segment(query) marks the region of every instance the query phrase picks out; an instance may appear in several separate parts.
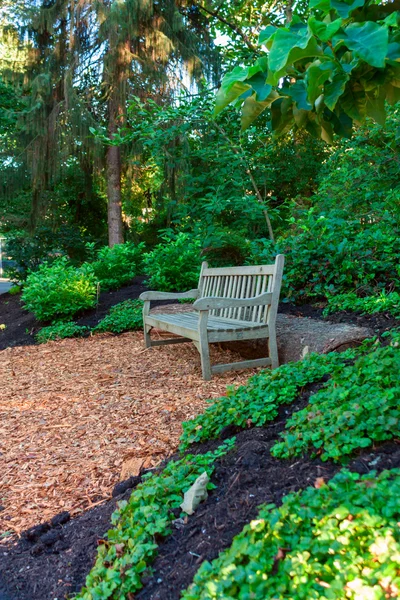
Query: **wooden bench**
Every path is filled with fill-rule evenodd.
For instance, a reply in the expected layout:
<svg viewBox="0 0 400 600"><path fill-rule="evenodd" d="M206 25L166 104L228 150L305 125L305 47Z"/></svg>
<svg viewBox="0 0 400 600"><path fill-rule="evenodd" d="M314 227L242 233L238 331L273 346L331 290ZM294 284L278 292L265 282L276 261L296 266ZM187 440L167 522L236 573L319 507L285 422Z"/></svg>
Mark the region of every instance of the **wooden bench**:
<svg viewBox="0 0 400 600"><path fill-rule="evenodd" d="M205 380L211 379L212 374L238 369L269 366L273 369L278 367L278 357L275 326L284 264L284 255L278 255L273 265L267 265L221 268L209 268L207 263L203 262L200 275L198 288L182 293L174 293L151 291L142 293L140 297L144 302L143 314L145 347L193 341L201 356L202 373ZM229 341L259 339L268 338L269 356L264 358L211 366L208 344ZM194 298L193 311L172 314L150 313L150 302L156 300L183 299ZM151 340L150 333L152 328L170 332L182 337L158 340Z"/></svg>

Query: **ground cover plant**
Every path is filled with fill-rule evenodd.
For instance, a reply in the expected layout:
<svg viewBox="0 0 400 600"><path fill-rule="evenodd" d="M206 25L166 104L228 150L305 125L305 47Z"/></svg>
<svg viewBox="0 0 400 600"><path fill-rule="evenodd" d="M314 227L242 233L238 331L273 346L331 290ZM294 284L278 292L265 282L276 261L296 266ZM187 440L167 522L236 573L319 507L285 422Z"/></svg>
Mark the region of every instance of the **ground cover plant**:
<svg viewBox="0 0 400 600"><path fill-rule="evenodd" d="M400 294L397 292L382 292L381 294L374 296L359 297L355 292L345 294L341 294L334 296L328 296L327 300L328 304L324 310L324 315L328 315L338 311L345 311L358 312L362 314L386 313L398 318L400 317Z"/></svg>
<svg viewBox="0 0 400 600"><path fill-rule="evenodd" d="M397 438L400 434L400 352L396 335L393 345L379 348L357 359L354 364L332 371L332 376L322 389L310 397L308 407L293 414L286 424L286 430L283 434L283 441L276 444L272 450L273 455L280 458L287 458L309 452L317 453L324 460L343 461L355 451L389 439Z"/></svg>
<svg viewBox="0 0 400 600"><path fill-rule="evenodd" d="M141 329L143 326L143 319L142 315L143 301L137 300L127 300L112 307L109 312L92 330L93 333L110 332L117 334L126 331Z"/></svg>
<svg viewBox="0 0 400 600"><path fill-rule="evenodd" d="M51 264L43 263L33 272L28 275L21 298L25 308L33 313L38 320L46 321L63 319L72 316L80 311L95 307L97 295L97 282L92 269L87 265L77 268L70 264L66 257L61 257Z"/></svg>
<svg viewBox="0 0 400 600"><path fill-rule="evenodd" d="M210 476L213 470L213 464L217 458L224 456L234 445L234 438L224 442L214 451L205 454L187 455L183 458L169 463L159 474L148 474L143 477L143 481L133 492L129 500L121 502L119 507L112 517L113 528L109 530L106 538L100 546L96 563L87 578L85 588L75 598L76 600L119 599L132 597L134 592L142 587L141 579L149 567L156 554L159 540L171 532L171 523L176 517L175 512L183 501L183 494L204 471Z"/></svg>
<svg viewBox="0 0 400 600"><path fill-rule="evenodd" d="M278 509L273 505L263 505L256 519L250 522L233 541L232 545L211 563L204 562L194 578L194 583L182 595L182 600L238 600L274 598L319 599L347 598L355 600L394 598L400 594L400 532L399 528L400 506L398 500L400 492L400 469L384 471L377 477L370 475L361 477L344 469L326 484L322 479L303 491L287 495Z"/></svg>
<svg viewBox="0 0 400 600"><path fill-rule="evenodd" d="M216 438L224 428L231 425L244 428L250 425L255 426L262 426L276 418L280 405L292 403L297 397L301 389L307 385L320 380L331 373L335 368L339 369L356 355L357 350L349 349L345 353L310 354L302 361L282 365L273 371L264 371L250 378L247 385L228 389L226 396L213 400L211 406L194 419L183 423L183 433L181 437L181 450L185 449L194 443Z"/></svg>
<svg viewBox="0 0 400 600"><path fill-rule="evenodd" d="M62 322L40 329L35 336L36 341L39 343L45 343L49 341L53 341L68 338L75 337L79 337L83 335L90 330L85 326L81 326L72 321L68 322Z"/></svg>

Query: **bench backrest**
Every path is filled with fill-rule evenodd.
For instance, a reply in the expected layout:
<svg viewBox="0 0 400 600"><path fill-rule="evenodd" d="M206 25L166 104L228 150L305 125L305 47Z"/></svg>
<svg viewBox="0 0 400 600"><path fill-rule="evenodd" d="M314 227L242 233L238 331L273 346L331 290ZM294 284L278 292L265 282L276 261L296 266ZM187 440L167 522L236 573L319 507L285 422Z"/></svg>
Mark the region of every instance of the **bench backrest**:
<svg viewBox="0 0 400 600"><path fill-rule="evenodd" d="M217 268L209 268L207 262L203 262L199 282L200 297L215 297L244 299L254 297L269 291L272 295L271 304L267 306L263 305L258 305L247 307L234 307L210 310L210 315L231 319L260 323L271 323L275 321L279 300L284 262L284 255L278 255L274 264L269 265Z"/></svg>

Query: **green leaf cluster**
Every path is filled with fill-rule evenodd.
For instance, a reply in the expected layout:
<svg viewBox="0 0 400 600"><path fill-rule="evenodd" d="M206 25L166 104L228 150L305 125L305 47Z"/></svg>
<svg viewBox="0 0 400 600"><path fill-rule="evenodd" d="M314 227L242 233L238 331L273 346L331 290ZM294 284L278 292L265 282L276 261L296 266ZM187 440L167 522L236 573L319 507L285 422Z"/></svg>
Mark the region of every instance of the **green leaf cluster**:
<svg viewBox="0 0 400 600"><path fill-rule="evenodd" d="M398 501L400 490L400 469L382 472L377 478L372 475L362 477L344 470L318 489L310 487L301 492L290 494L283 499L282 507L264 504L255 520L246 525L241 533L234 538L232 545L211 563L204 562L194 578L194 582L182 595L183 600L261 600L268 598L316 599L382 600L389 597L398 597L400 588L400 505Z"/></svg>
<svg viewBox="0 0 400 600"><path fill-rule="evenodd" d="M81 326L72 321L70 322L62 322L40 329L35 336L36 341L40 344L41 343L45 343L49 341L61 340L62 339L74 337L79 337L83 335L90 330L85 326Z"/></svg>
<svg viewBox="0 0 400 600"><path fill-rule="evenodd" d="M106 538L99 548L96 563L87 578L85 586L74 600L130 600L135 592L142 587L141 581L144 574L149 571L149 566L157 553L158 541L171 532L171 523L175 518L173 511L178 508L182 501L184 493L205 470L210 477L213 470L213 462L231 450L236 440L231 439L220 445L215 451L197 455L188 455L178 461L172 461L158 474L148 474L143 477L144 481L136 487L128 501L120 502L118 510L112 515L113 528L108 531Z"/></svg>
<svg viewBox="0 0 400 600"><path fill-rule="evenodd" d="M232 425L245 428L250 424L256 426L262 426L276 418L280 406L294 402L302 388L311 383L318 381L351 358L355 355L355 350L348 350L344 353L310 354L302 361L282 365L273 371L264 371L251 377L245 385L235 388L228 388L227 395L211 401L212 403L205 411L193 419L182 423L183 433L181 437L181 450L185 449L193 443L200 442L217 437L225 427Z"/></svg>
<svg viewBox="0 0 400 600"><path fill-rule="evenodd" d="M200 258L201 245L200 241L196 238L186 233L181 232L176 235L170 233L165 235L163 239L163 243L159 244L150 252L144 256L144 271L148 276L147 283L150 289L162 291L185 291L197 287L201 265L201 256Z"/></svg>
<svg viewBox="0 0 400 600"><path fill-rule="evenodd" d="M382 124L385 122L386 112L385 101L393 104L400 99L400 71L399 14L394 3L386 3L378 7L369 0L355 0L351 3L336 0L316 1L310 0L311 15L305 23L296 14L286 27L275 27L269 24L260 34L259 42L267 52L251 67L237 67L225 76L216 99L216 113L232 102L242 107L242 129L246 128L267 108L271 107L271 127L276 134L282 134L295 125L305 127L310 133L331 143L334 133L347 137L351 135L352 123L361 124L367 116Z"/></svg>
<svg viewBox="0 0 400 600"><path fill-rule="evenodd" d="M301 455L306 452L318 454L322 460L332 459L337 462L342 461L357 450L371 446L376 443L395 438L400 435L400 351L398 347L398 340L394 339L391 346L377 348L364 356L359 357L354 364L340 369L333 370L331 378L321 390L311 396L307 407L293 414L286 424L286 429L281 435L284 440L275 444L271 452L276 457L285 458Z"/></svg>
<svg viewBox="0 0 400 600"><path fill-rule="evenodd" d="M388 292L383 291L379 295L373 296L360 297L355 293L340 294L335 296L327 296L328 304L323 313L327 315L340 311L360 312L362 314L388 313L394 317L400 318L400 294L397 292Z"/></svg>
<svg viewBox="0 0 400 600"><path fill-rule="evenodd" d="M44 321L65 319L84 309L92 308L96 305L97 289L97 282L91 266L87 264L79 268L72 266L66 257L60 257L51 264L46 262L41 264L37 270L28 275L21 297L25 309L33 313L38 320Z"/></svg>
<svg viewBox="0 0 400 600"><path fill-rule="evenodd" d="M111 332L117 334L126 331L142 329L143 325L142 308L143 310L143 302L139 300L126 300L112 307L109 312L92 330L93 333Z"/></svg>
<svg viewBox="0 0 400 600"><path fill-rule="evenodd" d="M102 290L114 290L130 282L134 277L142 272L142 259L144 251L144 243L136 244L127 241L126 243L115 245L111 248L107 246L101 248L97 253L97 257L95 261L91 262L91 266L97 279L99 282Z"/></svg>

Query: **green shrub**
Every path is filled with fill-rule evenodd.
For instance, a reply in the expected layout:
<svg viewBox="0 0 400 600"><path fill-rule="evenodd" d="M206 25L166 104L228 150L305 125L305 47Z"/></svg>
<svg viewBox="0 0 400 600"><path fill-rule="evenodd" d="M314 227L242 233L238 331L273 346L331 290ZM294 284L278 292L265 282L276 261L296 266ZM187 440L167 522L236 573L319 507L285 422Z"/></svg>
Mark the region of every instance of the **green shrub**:
<svg viewBox="0 0 400 600"><path fill-rule="evenodd" d="M148 474L143 477L144 481L135 488L128 502L120 502L117 510L112 516L113 529L109 530L106 536L107 540L99 546L97 560L86 580L86 584L82 591L74 599L81 600L105 599L116 600L133 597L134 593L142 587L141 579L156 555L158 546L157 541L171 532L171 522L176 518L174 512L182 502L184 493L204 471L210 476L213 470L213 463L228 452L234 444L234 439L222 443L215 451L196 455L189 455L177 461L172 461L158 474ZM215 487L209 483L209 488Z"/></svg>
<svg viewBox="0 0 400 600"><path fill-rule="evenodd" d="M67 338L83 336L90 329L85 326L80 326L73 322L68 322L64 323L62 322L54 325L42 328L35 336L36 341L39 343L45 343L49 341L59 340Z"/></svg>
<svg viewBox="0 0 400 600"><path fill-rule="evenodd" d="M232 545L211 563L204 562L194 577L194 582L182 596L183 600L259 600L271 599L326 600L330 599L371 600L398 597L400 586L400 534L398 524L400 517L400 469L384 472L375 478L373 474L364 477L345 471L338 473L332 480L318 488L309 487L305 491L290 494L284 498L282 506L264 505L255 520L246 525L241 533L234 538Z"/></svg>
<svg viewBox="0 0 400 600"><path fill-rule="evenodd" d="M101 248L97 254L97 260L91 263L94 272L96 277L100 283L102 290L111 290L116 289L130 282L134 277L142 272L142 261L144 249L144 244L135 244L127 242L128 243L115 245L112 248L106 247Z"/></svg>
<svg viewBox="0 0 400 600"><path fill-rule="evenodd" d="M142 316L143 302L139 300L127 300L114 306L110 309L109 314L100 321L97 326L93 328L93 332L105 332L120 333L125 331L141 329L143 326L143 320Z"/></svg>
<svg viewBox="0 0 400 600"><path fill-rule="evenodd" d="M197 287L201 265L201 260L200 256L201 246L200 241L185 233L180 232L176 237L169 235L164 236L164 242L156 246L153 251L145 255L144 262L144 268L145 272L148 276L148 284L151 289L162 291L185 291Z"/></svg>
<svg viewBox="0 0 400 600"><path fill-rule="evenodd" d="M384 291L377 296L358 297L356 293L352 292L328 297L328 305L324 311L325 315L344 310L344 311L359 312L363 314L372 314L384 312L388 313L397 318L400 318L400 294L396 292L385 293Z"/></svg>
<svg viewBox="0 0 400 600"><path fill-rule="evenodd" d="M265 371L255 375L249 379L246 385L235 388L229 388L226 396L211 401L211 406L195 418L183 423L183 433L181 437L181 450L186 449L190 444L216 438L226 426L232 425L244 428L250 423L255 426L261 426L277 417L279 407L283 404L289 404L295 401L301 389L306 385L320 380L334 369L344 365L346 361L355 356L355 350L348 350L342 353L330 353L325 355L311 354L301 361L283 365L273 371Z"/></svg>
<svg viewBox="0 0 400 600"><path fill-rule="evenodd" d="M95 276L89 265L84 265L80 268L73 267L66 257L61 257L51 264L45 263L41 264L36 271L28 275L22 294L22 300L25 309L33 313L37 319L45 321L69 317L82 310L95 307L97 289Z"/></svg>
<svg viewBox="0 0 400 600"><path fill-rule="evenodd" d="M358 358L354 365L333 371L332 377L322 389L311 397L307 407L293 414L286 424L286 431L282 433L283 441L276 444L271 451L273 455L280 458L297 456L309 451L316 453L324 460L342 461L356 450L390 439L400 436L400 351L397 346L399 340L394 337L393 346L379 347L374 351Z"/></svg>

